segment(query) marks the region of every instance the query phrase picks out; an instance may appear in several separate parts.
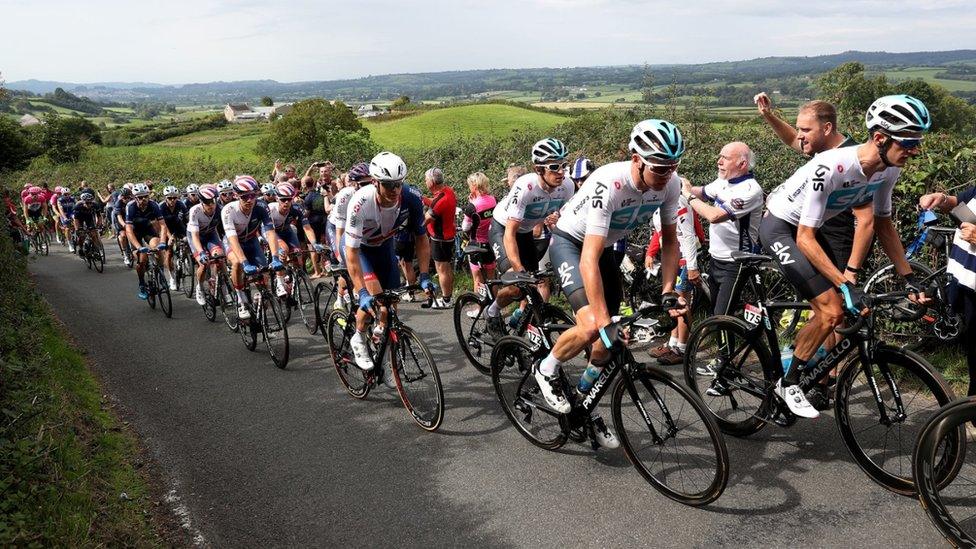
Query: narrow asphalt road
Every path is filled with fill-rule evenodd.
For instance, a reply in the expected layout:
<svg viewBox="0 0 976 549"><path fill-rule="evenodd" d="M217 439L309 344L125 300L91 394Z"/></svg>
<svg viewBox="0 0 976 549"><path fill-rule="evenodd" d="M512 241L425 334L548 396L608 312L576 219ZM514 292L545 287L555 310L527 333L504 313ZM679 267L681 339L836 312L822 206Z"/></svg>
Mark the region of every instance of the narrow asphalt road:
<svg viewBox="0 0 976 549"><path fill-rule="evenodd" d="M109 242L109 262L103 275L87 270L82 262L55 246L50 256L30 260L38 288L87 354L105 389L126 408L128 419L160 466L203 544L222 547L315 546L782 546L942 546L942 542L915 500L888 493L865 477L843 446L831 413L787 430L771 427L746 440L727 438L732 474L725 495L707 509L688 508L666 499L644 482L619 450L595 452L572 443L557 453L530 446L509 424L495 398L489 380L466 364L455 340L450 313L404 305L404 318L428 343L441 371L447 405L445 422L438 433L425 433L413 424L395 394L378 388L365 402L352 399L341 388L322 339L293 324L292 361L284 372L272 366L265 352L247 352L238 337L221 324L208 322L194 301L176 296L172 320L137 299L135 274L123 265Z"/></svg>

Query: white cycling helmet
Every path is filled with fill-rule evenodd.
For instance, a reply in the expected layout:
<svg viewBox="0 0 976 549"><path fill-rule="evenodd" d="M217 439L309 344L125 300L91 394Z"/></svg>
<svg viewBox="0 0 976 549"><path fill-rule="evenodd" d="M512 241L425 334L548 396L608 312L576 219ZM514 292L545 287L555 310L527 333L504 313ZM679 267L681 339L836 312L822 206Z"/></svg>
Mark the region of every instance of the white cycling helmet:
<svg viewBox="0 0 976 549"><path fill-rule="evenodd" d="M142 183L134 184L132 191L134 196L139 197L143 196L147 196L150 194L150 190L147 185Z"/></svg>
<svg viewBox="0 0 976 549"><path fill-rule="evenodd" d="M868 109L865 116L866 127L870 131L878 129L889 133L910 132L927 132L931 126L931 118L928 110L922 101L912 96L902 94L884 96L875 100Z"/></svg>
<svg viewBox="0 0 976 549"><path fill-rule="evenodd" d="M185 188L185 192L188 194L193 194L198 192L200 187L196 184L190 184Z"/></svg>
<svg viewBox="0 0 976 549"><path fill-rule="evenodd" d="M163 188L163 197L178 197L180 193L179 189L176 187L171 185Z"/></svg>
<svg viewBox="0 0 976 549"><path fill-rule="evenodd" d="M673 164L679 161L685 150L683 139L679 129L672 123L664 120L650 119L639 122L632 130L628 147L631 152L638 155L646 164Z"/></svg>
<svg viewBox="0 0 976 549"><path fill-rule="evenodd" d="M376 155L371 161L369 167L370 176L381 182L399 182L404 180L407 175L407 167L402 158L393 153L384 151Z"/></svg>
<svg viewBox="0 0 976 549"><path fill-rule="evenodd" d="M567 155L567 150L564 144L556 138L546 138L535 143L532 148L532 160L534 164L544 164L556 161L561 161L565 159Z"/></svg>
<svg viewBox="0 0 976 549"><path fill-rule="evenodd" d="M266 183L261 186L261 194L267 195L275 193L275 185L271 183Z"/></svg>
<svg viewBox="0 0 976 549"><path fill-rule="evenodd" d="M233 183L229 180L226 179L219 182L216 186L218 193L222 193L229 192L233 190Z"/></svg>
<svg viewBox="0 0 976 549"><path fill-rule="evenodd" d="M122 188L129 189L131 192L134 188L135 184L130 182L131 183L125 183Z"/></svg>

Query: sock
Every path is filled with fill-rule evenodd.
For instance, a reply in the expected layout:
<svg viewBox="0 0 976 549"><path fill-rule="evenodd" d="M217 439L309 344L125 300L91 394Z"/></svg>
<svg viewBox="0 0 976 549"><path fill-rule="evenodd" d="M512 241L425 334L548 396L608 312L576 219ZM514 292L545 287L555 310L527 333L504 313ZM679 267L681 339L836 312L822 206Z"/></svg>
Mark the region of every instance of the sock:
<svg viewBox="0 0 976 549"><path fill-rule="evenodd" d="M496 300L491 303L487 310L487 315L492 317L496 317L500 316L500 308Z"/></svg>
<svg viewBox="0 0 976 549"><path fill-rule="evenodd" d="M140 286L144 286L145 285L144 274L145 273L137 273L139 284Z"/></svg>
<svg viewBox="0 0 976 549"><path fill-rule="evenodd" d="M807 360L803 360L794 355L792 359L789 371L783 379L783 386L795 385L799 383L801 371L807 365Z"/></svg>
<svg viewBox="0 0 976 549"><path fill-rule="evenodd" d="M678 346L678 338L674 336L671 336L668 343L668 346L673 348Z"/></svg>
<svg viewBox="0 0 976 549"><path fill-rule="evenodd" d="M540 363L539 370L543 375L550 376L554 375L560 363L550 352Z"/></svg>
<svg viewBox="0 0 976 549"><path fill-rule="evenodd" d="M247 298L246 294L245 294L244 290L240 289L236 290L239 302L242 303L246 302Z"/></svg>
<svg viewBox="0 0 976 549"><path fill-rule="evenodd" d="M356 330L350 339L350 343L361 343L363 340L363 333L358 330Z"/></svg>
<svg viewBox="0 0 976 549"><path fill-rule="evenodd" d="M687 344L678 342L673 347L677 349L680 354L684 354L686 350L687 346Z"/></svg>

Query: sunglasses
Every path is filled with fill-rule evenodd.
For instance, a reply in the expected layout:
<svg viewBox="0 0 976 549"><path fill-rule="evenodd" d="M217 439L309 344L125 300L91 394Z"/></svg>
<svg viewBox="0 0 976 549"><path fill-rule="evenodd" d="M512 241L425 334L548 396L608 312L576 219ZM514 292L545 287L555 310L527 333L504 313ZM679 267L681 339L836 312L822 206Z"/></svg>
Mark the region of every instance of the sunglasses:
<svg viewBox="0 0 976 549"><path fill-rule="evenodd" d="M243 201L248 201L255 200L258 196L254 193L245 193L239 195L239 199Z"/></svg>
<svg viewBox="0 0 976 549"><path fill-rule="evenodd" d="M384 188L391 189L399 189L402 185L402 181L382 181L381 184Z"/></svg>
<svg viewBox="0 0 976 549"><path fill-rule="evenodd" d="M147 196L136 196L135 199L138 200L148 200L149 197Z"/></svg>
<svg viewBox="0 0 976 549"><path fill-rule="evenodd" d="M897 142L902 149L909 150L915 149L921 146L923 139L915 137L903 137L892 135L888 135L891 139Z"/></svg>
<svg viewBox="0 0 976 549"><path fill-rule="evenodd" d="M216 204L214 199L207 200L209 199L201 199L201 203L208 206Z"/></svg>
<svg viewBox="0 0 976 549"><path fill-rule="evenodd" d="M646 164L649 168L652 173L656 175L663 176L668 175L674 172L678 168L679 164L670 164L666 165L652 164Z"/></svg>
<svg viewBox="0 0 976 549"><path fill-rule="evenodd" d="M278 202L282 202L285 203L290 202L294 199L290 197L278 197Z"/></svg>
<svg viewBox="0 0 976 549"><path fill-rule="evenodd" d="M170 201L174 201L178 198L174 196L170 196L165 198L167 199L165 200Z"/></svg>
<svg viewBox="0 0 976 549"><path fill-rule="evenodd" d="M568 165L567 161L562 163L555 163L544 165L545 169L551 172L560 172L564 170Z"/></svg>
<svg viewBox="0 0 976 549"><path fill-rule="evenodd" d="M225 192L218 193L221 198L228 197L233 195L233 193L229 191L225 191Z"/></svg>

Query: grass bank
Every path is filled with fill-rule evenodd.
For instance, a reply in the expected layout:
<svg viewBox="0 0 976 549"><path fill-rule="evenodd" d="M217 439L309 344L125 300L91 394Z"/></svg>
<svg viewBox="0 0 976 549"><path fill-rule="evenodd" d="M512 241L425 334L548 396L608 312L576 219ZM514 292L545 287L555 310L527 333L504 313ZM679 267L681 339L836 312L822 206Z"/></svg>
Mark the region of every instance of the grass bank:
<svg viewBox="0 0 976 549"><path fill-rule="evenodd" d="M14 250L4 220L0 217L0 546L162 546L177 543L164 532L161 507L153 505L148 478L139 470L138 446L133 436L106 407L98 384L87 368L83 356L71 346L29 281L25 258Z"/></svg>

